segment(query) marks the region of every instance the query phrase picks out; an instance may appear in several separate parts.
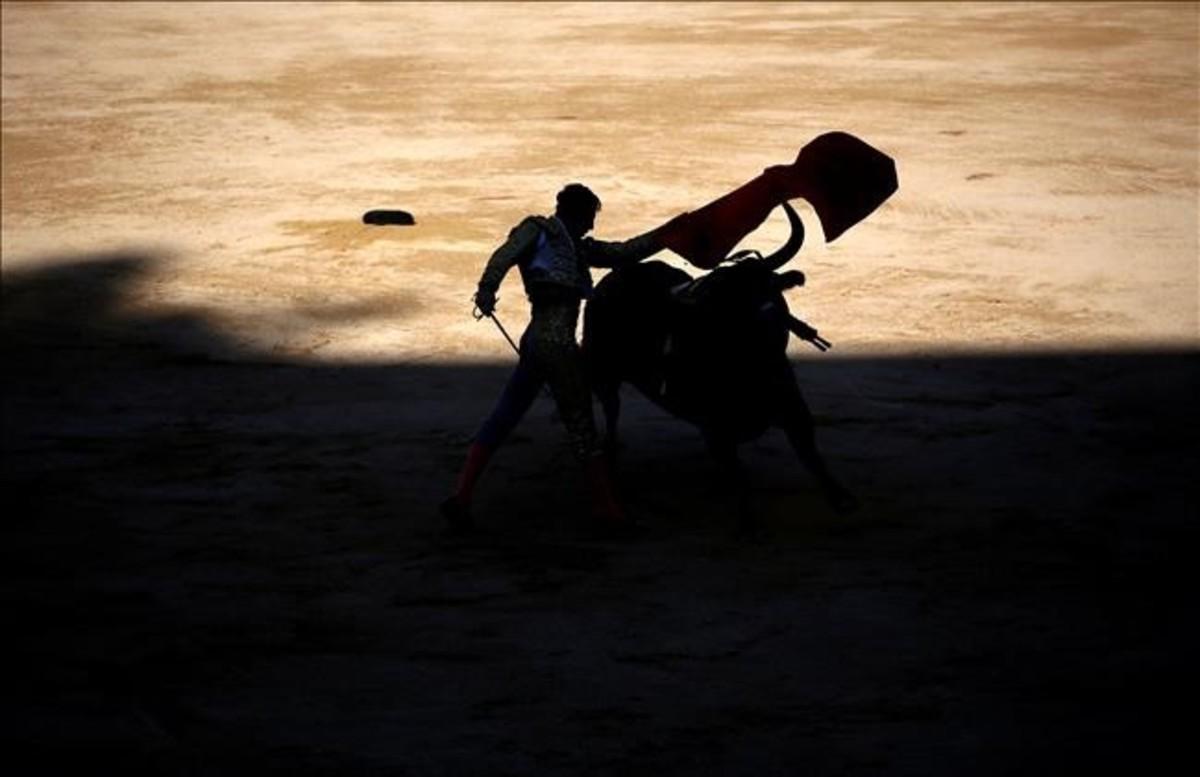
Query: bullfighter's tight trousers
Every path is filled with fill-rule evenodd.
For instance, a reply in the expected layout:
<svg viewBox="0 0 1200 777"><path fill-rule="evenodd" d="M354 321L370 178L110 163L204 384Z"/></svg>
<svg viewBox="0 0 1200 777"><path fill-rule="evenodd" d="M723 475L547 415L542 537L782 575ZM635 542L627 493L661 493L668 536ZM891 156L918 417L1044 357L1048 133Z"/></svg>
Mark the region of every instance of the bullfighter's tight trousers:
<svg viewBox="0 0 1200 777"><path fill-rule="evenodd" d="M533 301L532 320L522 336L520 345L521 355L496 407L483 424L476 437L476 442L493 451L501 445L532 405L543 385L549 385L568 435L573 454L584 463L598 451L591 394L580 349L574 337L581 303L578 299L540 299L535 296Z"/></svg>

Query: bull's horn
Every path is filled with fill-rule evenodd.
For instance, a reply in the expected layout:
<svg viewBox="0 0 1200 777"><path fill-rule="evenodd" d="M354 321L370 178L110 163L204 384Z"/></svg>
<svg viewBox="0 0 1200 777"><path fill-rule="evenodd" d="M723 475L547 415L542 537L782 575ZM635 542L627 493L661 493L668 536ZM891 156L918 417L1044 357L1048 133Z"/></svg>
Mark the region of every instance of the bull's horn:
<svg viewBox="0 0 1200 777"><path fill-rule="evenodd" d="M803 224L799 216L789 203L785 200L781 203L786 213L792 228L792 232L787 241L782 247L772 254L764 258L763 262L771 270L777 270L793 258L800 249L804 241L805 233Z"/></svg>

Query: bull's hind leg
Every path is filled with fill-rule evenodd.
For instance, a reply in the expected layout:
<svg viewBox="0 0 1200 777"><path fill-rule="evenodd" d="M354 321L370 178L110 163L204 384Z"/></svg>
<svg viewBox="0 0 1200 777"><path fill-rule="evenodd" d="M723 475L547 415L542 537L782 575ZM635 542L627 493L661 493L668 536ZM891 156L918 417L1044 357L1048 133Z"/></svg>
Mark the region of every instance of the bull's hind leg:
<svg viewBox="0 0 1200 777"><path fill-rule="evenodd" d="M778 425L783 428L796 454L817 480L826 498L835 511L841 514L848 514L859 508L859 500L833 476L816 445L814 419L788 365L786 377L781 383L778 398Z"/></svg>

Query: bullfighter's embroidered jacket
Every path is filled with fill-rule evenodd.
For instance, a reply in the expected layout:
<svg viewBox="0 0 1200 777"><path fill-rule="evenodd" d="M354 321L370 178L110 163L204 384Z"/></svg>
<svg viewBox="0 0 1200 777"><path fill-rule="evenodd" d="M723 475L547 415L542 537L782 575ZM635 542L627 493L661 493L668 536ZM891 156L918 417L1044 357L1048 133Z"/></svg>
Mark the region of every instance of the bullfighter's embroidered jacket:
<svg viewBox="0 0 1200 777"><path fill-rule="evenodd" d="M532 296L538 286L548 285L586 297L592 292L592 281L589 267L613 268L637 262L660 250L661 243L655 233L649 232L626 241L613 242L584 238L577 244L571 238L562 222L556 217L528 216L510 232L506 241L493 254L486 265L478 286L480 292L494 295L507 272L515 265L519 267L527 295Z"/></svg>

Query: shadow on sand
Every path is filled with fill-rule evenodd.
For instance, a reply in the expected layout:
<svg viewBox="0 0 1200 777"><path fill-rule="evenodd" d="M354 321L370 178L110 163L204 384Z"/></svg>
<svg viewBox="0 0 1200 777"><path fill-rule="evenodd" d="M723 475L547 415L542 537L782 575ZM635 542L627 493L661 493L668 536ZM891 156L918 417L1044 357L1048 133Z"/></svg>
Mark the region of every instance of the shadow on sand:
<svg viewBox="0 0 1200 777"><path fill-rule="evenodd" d="M656 529L653 538L630 546L591 540L578 524L580 476L561 467L566 437L543 406L529 418L480 487L481 535L464 541L442 537L433 508L451 485L466 443L505 380L509 366L291 364L239 349L199 316L122 313L124 293L157 259L132 253L55 259L40 270L5 273L3 290L5 599L18 678L8 692L12 737L49 772L86 761L163 774L294 773L534 774L636 771L780 774L965 774L1060 773L1090 768L1154 770L1180 751L1184 724L1169 705L1196 652L1190 566L1195 545L1198 369L1194 351L813 360L796 363L829 460L867 506L850 520L831 516L780 435L746 447L746 458L773 537L760 545L737 542L698 433L629 395L621 483L631 509Z"/></svg>

